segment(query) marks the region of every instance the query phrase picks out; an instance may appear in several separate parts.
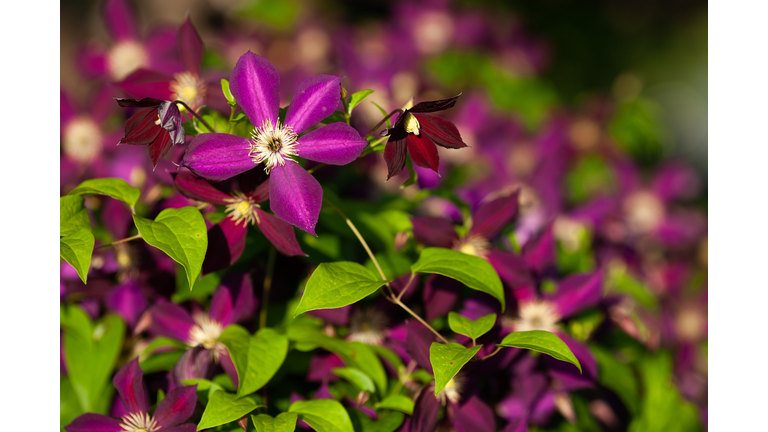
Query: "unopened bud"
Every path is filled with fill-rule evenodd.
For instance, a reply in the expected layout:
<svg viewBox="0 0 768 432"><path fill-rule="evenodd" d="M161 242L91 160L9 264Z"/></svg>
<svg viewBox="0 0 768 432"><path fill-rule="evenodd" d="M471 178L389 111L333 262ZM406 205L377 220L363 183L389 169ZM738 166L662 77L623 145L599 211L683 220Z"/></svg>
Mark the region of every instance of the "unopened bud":
<svg viewBox="0 0 768 432"><path fill-rule="evenodd" d="M247 429L248 421L248 417L244 417L238 420L239 427L240 426L245 432Z"/></svg>
<svg viewBox="0 0 768 432"><path fill-rule="evenodd" d="M402 232L398 232L395 236L395 250L396 252L403 248L407 243L410 237L410 236L409 232L405 231L400 231Z"/></svg>
<svg viewBox="0 0 768 432"><path fill-rule="evenodd" d="M341 93L341 99L346 100L348 94L346 90L343 86L340 85Z"/></svg>

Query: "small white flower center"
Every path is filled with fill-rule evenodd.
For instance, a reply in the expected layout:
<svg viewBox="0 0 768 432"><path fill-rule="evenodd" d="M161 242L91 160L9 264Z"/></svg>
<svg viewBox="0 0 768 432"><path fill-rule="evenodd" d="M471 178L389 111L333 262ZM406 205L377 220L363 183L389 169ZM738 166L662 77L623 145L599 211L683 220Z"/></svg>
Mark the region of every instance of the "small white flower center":
<svg viewBox="0 0 768 432"><path fill-rule="evenodd" d="M463 375L456 375L447 383L443 391L441 391L438 397L442 404L445 404L447 399L448 400L455 404L459 402L461 398L461 394L463 386L464 380Z"/></svg>
<svg viewBox="0 0 768 432"><path fill-rule="evenodd" d="M196 346L200 345L209 350L213 349L217 344L217 340L223 331L223 327L222 324L209 318L206 314L200 313L192 317L197 324L190 329L189 337L192 346Z"/></svg>
<svg viewBox="0 0 768 432"><path fill-rule="evenodd" d="M270 119L266 119L261 127L256 127L251 134L252 142L249 155L255 164L265 162L265 172L268 174L276 165L285 166L286 159L291 160L289 156L294 156L298 155L298 135L294 133L292 127L283 125L278 121L274 127Z"/></svg>
<svg viewBox="0 0 768 432"><path fill-rule="evenodd" d="M253 199L247 196L243 192L236 191L233 198L226 200L231 203L227 205L225 212L230 214L229 216L235 221L237 226L242 222L253 224L256 223L260 223L258 216L255 209L261 207L253 201Z"/></svg>
<svg viewBox="0 0 768 432"><path fill-rule="evenodd" d="M174 98L182 101L194 110L203 105L206 92L204 84L197 75L189 72L180 73L174 74L174 81L171 82L170 89L174 94Z"/></svg>
<svg viewBox="0 0 768 432"><path fill-rule="evenodd" d="M453 249L464 253L482 258L485 258L491 248L491 244L484 237L477 235L471 235L454 243Z"/></svg>
<svg viewBox="0 0 768 432"><path fill-rule="evenodd" d="M121 81L131 73L137 69L148 66L149 62L149 58L143 46L134 41L127 41L116 44L110 51L107 56L107 61L109 72L114 81Z"/></svg>
<svg viewBox="0 0 768 432"><path fill-rule="evenodd" d="M404 113L403 125L406 132L411 133L417 136L421 135L420 134L420 124L417 118L413 114L408 111L406 111L405 115Z"/></svg>
<svg viewBox="0 0 768 432"><path fill-rule="evenodd" d="M121 429L127 432L153 432L161 429L156 420L147 413L132 413L122 417Z"/></svg>
<svg viewBox="0 0 768 432"><path fill-rule="evenodd" d="M519 319L515 320L515 331L523 331L540 330L554 332L557 328L557 324L561 319L555 307L552 303L545 301L534 301L521 304L519 312Z"/></svg>
<svg viewBox="0 0 768 432"><path fill-rule="evenodd" d="M101 149L102 139L102 134L97 124L90 117L81 117L73 120L66 126L63 138L63 150L66 155L81 163L86 163L91 161L97 156Z"/></svg>
<svg viewBox="0 0 768 432"><path fill-rule="evenodd" d="M363 310L357 309L350 318L350 332L347 338L348 340L361 342L370 345L379 345L383 342L385 335L384 331L387 324L387 317L376 309L367 309Z"/></svg>
<svg viewBox="0 0 768 432"><path fill-rule="evenodd" d="M665 211L664 206L660 199L650 192L644 191L640 191L629 196L624 202L624 207L630 227L637 233L648 233L656 228L663 220Z"/></svg>

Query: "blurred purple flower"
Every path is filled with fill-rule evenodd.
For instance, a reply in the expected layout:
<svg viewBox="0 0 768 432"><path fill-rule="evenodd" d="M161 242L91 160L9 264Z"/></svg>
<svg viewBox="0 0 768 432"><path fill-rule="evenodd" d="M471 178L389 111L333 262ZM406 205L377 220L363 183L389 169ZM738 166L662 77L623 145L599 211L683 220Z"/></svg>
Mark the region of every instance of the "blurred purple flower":
<svg viewBox="0 0 768 432"><path fill-rule="evenodd" d="M185 133L182 123L182 117L177 104L170 101L151 98L144 98L140 100L133 99L115 98L120 107L133 108L147 108L137 112L126 121L125 128L125 134L118 144L137 145L147 145L154 167L158 165L159 160L165 156L173 145L185 143Z"/></svg>

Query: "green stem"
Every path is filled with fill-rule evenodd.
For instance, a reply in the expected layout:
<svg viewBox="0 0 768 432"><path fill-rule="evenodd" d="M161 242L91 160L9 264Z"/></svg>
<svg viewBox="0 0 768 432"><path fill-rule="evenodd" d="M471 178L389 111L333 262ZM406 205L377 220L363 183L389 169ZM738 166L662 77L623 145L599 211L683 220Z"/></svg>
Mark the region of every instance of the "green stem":
<svg viewBox="0 0 768 432"><path fill-rule="evenodd" d="M263 289L262 304L260 314L260 323L259 328L266 328L267 313L267 309L271 287L276 255L274 247L271 247L268 258L266 273L263 285Z"/></svg>
<svg viewBox="0 0 768 432"><path fill-rule="evenodd" d="M93 249L100 249L123 243L137 239L142 238L141 234L137 234L137 235L123 239L115 241L111 243L99 246Z"/></svg>
<svg viewBox="0 0 768 432"><path fill-rule="evenodd" d="M410 286L414 279L416 275L414 272L411 272L411 275L406 285L400 293L398 294L397 299L398 300L400 300L406 291Z"/></svg>
<svg viewBox="0 0 768 432"><path fill-rule="evenodd" d="M201 116L200 116L185 103L181 100L177 100L172 103L180 104L183 106L193 115L211 132L213 132L213 129L203 120Z"/></svg>
<svg viewBox="0 0 768 432"><path fill-rule="evenodd" d="M479 359L480 360L485 360L493 356L498 353L501 349L503 347L497 347L497 349L490 354Z"/></svg>
<svg viewBox="0 0 768 432"><path fill-rule="evenodd" d="M231 134L233 129L233 123L235 111L235 106L231 106L231 111L228 123L228 133Z"/></svg>
<svg viewBox="0 0 768 432"><path fill-rule="evenodd" d="M365 135L366 137L371 135L380 127L393 115L396 113L400 113L403 111L400 109L396 109L391 112L385 117Z"/></svg>

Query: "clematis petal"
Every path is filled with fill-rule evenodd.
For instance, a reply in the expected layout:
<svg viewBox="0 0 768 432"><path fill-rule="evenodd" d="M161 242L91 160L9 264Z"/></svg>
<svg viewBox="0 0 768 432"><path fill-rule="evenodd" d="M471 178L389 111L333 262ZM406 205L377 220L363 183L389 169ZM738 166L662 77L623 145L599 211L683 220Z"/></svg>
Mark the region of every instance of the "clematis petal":
<svg viewBox="0 0 768 432"><path fill-rule="evenodd" d="M188 15L186 19L180 27L178 33L178 41L182 62L186 70L199 76L203 55L203 43L197 31L191 22L190 18Z"/></svg>
<svg viewBox="0 0 768 432"><path fill-rule="evenodd" d="M124 319L131 328L135 326L139 317L147 307L147 302L137 282L130 281L112 290L105 299L105 303L109 309L114 311Z"/></svg>
<svg viewBox="0 0 768 432"><path fill-rule="evenodd" d="M306 134L299 139L298 155L306 159L332 165L346 165L356 160L368 145L368 141L361 137L357 131L345 123L333 123Z"/></svg>
<svg viewBox="0 0 768 432"><path fill-rule="evenodd" d="M435 431L438 423L440 408L440 403L434 394L434 390L431 386L423 389L415 401L413 413L409 427L409 432L431 431Z"/></svg>
<svg viewBox="0 0 768 432"><path fill-rule="evenodd" d="M161 431L166 432L196 432L198 427L194 424L188 423L184 423L186 424L183 424L167 428L165 428Z"/></svg>
<svg viewBox="0 0 768 432"><path fill-rule="evenodd" d="M247 232L247 223L243 221L236 225L235 221L230 217L226 217L217 224L212 227L208 230L208 246L202 269L203 275L220 270L230 266L236 262L242 254L245 247Z"/></svg>
<svg viewBox="0 0 768 432"><path fill-rule="evenodd" d="M256 209L258 216L258 226L264 235L275 247L278 251L287 256L307 256L302 250L296 239L293 226L274 216L260 209Z"/></svg>
<svg viewBox="0 0 768 432"><path fill-rule="evenodd" d="M447 315L454 307L458 299L464 285L456 280L440 275L430 275L425 284L423 292L423 298L426 311L426 318L429 323L438 317Z"/></svg>
<svg viewBox="0 0 768 432"><path fill-rule="evenodd" d="M433 334L422 324L414 320L409 320L407 323L407 335L405 345L407 354L423 368L431 374L433 373L430 358L430 348L431 344L434 340Z"/></svg>
<svg viewBox="0 0 768 432"><path fill-rule="evenodd" d="M454 418L454 425L457 432L494 432L497 430L494 412L491 408L475 395L472 395L456 412Z"/></svg>
<svg viewBox="0 0 768 432"><path fill-rule="evenodd" d="M553 223L549 222L542 233L537 237L530 240L523 246L522 254L529 266L537 272L542 273L554 262L556 253L553 232Z"/></svg>
<svg viewBox="0 0 768 432"><path fill-rule="evenodd" d="M121 420L115 419L102 414L86 413L77 417L68 425L63 428L68 432L123 432L124 430L121 426Z"/></svg>
<svg viewBox="0 0 768 432"><path fill-rule="evenodd" d="M228 351L223 351L220 357L219 361L221 366L224 370L227 375L230 379L235 387L239 387L239 381L236 368L234 364Z"/></svg>
<svg viewBox="0 0 768 432"><path fill-rule="evenodd" d="M164 101L159 99L147 97L141 99L121 98L113 97L120 107L140 107L144 108L151 107L157 107Z"/></svg>
<svg viewBox="0 0 768 432"><path fill-rule="evenodd" d="M420 136L412 134L408 134L406 140L408 151L414 164L422 167L431 169L436 172L438 172L439 162L439 158L436 146L423 132Z"/></svg>
<svg viewBox="0 0 768 432"><path fill-rule="evenodd" d="M249 274L245 273L241 274L229 274L223 278L221 283L228 288L230 292L234 297L236 292L236 297L230 323L236 323L251 317L257 305L257 301L254 296L252 281Z"/></svg>
<svg viewBox="0 0 768 432"><path fill-rule="evenodd" d="M157 108L148 108L150 109L141 110L134 114L126 121L125 128L125 134L118 144L137 145L148 145L155 141L163 129L154 123L158 119Z"/></svg>
<svg viewBox="0 0 768 432"><path fill-rule="evenodd" d="M310 361L306 379L311 382L334 381L338 380L339 376L331 372L333 369L345 367L344 361L337 355L333 353L329 353L327 354L315 354ZM324 311L331 311L336 309L321 310Z"/></svg>
<svg viewBox="0 0 768 432"><path fill-rule="evenodd" d="M561 317L566 318L598 303L602 296L602 290L604 271L599 270L594 272L586 274L574 274L569 276L559 283L558 289L552 299Z"/></svg>
<svg viewBox="0 0 768 432"><path fill-rule="evenodd" d="M176 145L185 143L185 131L182 124L182 117L177 105L175 103L168 101L163 101L158 108L158 115L161 121L160 126L168 132L172 142Z"/></svg>
<svg viewBox="0 0 768 432"><path fill-rule="evenodd" d="M587 345L573 338L561 331L557 331L556 334L570 349L578 360L582 367L583 373L580 373L577 367L569 363L560 361L548 356L543 356L543 361L550 375L558 380L562 386L561 390L570 391L586 388L593 387L598 377L598 366L596 358Z"/></svg>
<svg viewBox="0 0 768 432"><path fill-rule="evenodd" d="M240 57L230 77L230 89L238 104L254 126L259 128L267 119L275 126L278 118L280 78L277 70L269 61L249 51Z"/></svg>
<svg viewBox="0 0 768 432"><path fill-rule="evenodd" d="M79 69L83 75L89 78L96 78L108 74L108 65L107 54L102 47L94 46L89 44L82 47L78 52L76 56L76 60Z"/></svg>
<svg viewBox="0 0 768 432"><path fill-rule="evenodd" d="M257 186L255 190L248 195L257 203L261 203L267 201L269 198L269 179L267 178L266 180Z"/></svg>
<svg viewBox="0 0 768 432"><path fill-rule="evenodd" d="M289 160L284 166L277 166L272 169L270 177L270 206L275 215L281 219L301 229L310 234L315 235L315 229L322 203L322 188L315 178L297 163Z"/></svg>
<svg viewBox="0 0 768 432"><path fill-rule="evenodd" d="M169 302L163 302L155 305L150 309L152 318L151 330L153 334L166 337L186 343L190 340L189 335L190 331L196 324L186 310L177 304Z"/></svg>
<svg viewBox="0 0 768 432"><path fill-rule="evenodd" d="M341 90L340 84L342 77L327 75L318 75L305 79L298 87L286 113L285 124L292 127L295 133L299 134L321 121L333 113L340 102Z"/></svg>
<svg viewBox="0 0 768 432"><path fill-rule="evenodd" d="M149 406L149 400L147 390L143 382L143 372L139 365L139 359L138 356L126 364L118 371L113 379L113 385L118 392L125 408L131 413L148 412Z"/></svg>
<svg viewBox="0 0 768 432"><path fill-rule="evenodd" d="M404 139L393 141L391 139L386 143L385 148L384 157L387 164L388 172L387 180L401 173L405 166L406 163L407 149L405 137Z"/></svg>
<svg viewBox="0 0 768 432"><path fill-rule="evenodd" d="M208 377L208 372L210 368L212 356L210 351L201 346L196 346L185 351L175 364L169 376L169 390L182 386L183 381L187 379L204 378Z"/></svg>
<svg viewBox="0 0 768 432"><path fill-rule="evenodd" d="M501 279L513 289L515 289L526 286L533 286L534 283L526 262L522 257L511 252L492 249L487 253L486 258L496 271ZM517 300L524 300L519 298Z"/></svg>
<svg viewBox="0 0 768 432"><path fill-rule="evenodd" d="M448 109L453 107L461 94L447 99L438 100L434 101L427 101L418 103L408 110L413 113L420 113L440 111Z"/></svg>
<svg viewBox="0 0 768 432"><path fill-rule="evenodd" d="M518 214L519 190L508 196L497 198L481 205L474 214L472 226L469 232L471 234L477 234L486 239L491 239L497 235L503 227L510 223Z"/></svg>
<svg viewBox="0 0 768 432"><path fill-rule="evenodd" d="M160 403L154 413L154 418L163 429L180 424L188 419L193 414L197 400L196 391L197 385L191 385L176 388L170 391Z"/></svg>
<svg viewBox="0 0 768 432"><path fill-rule="evenodd" d="M206 202L217 205L225 205L229 203L226 200L231 198L231 196L214 187L211 183L189 172L181 172L174 175L174 185L181 194L192 199Z"/></svg>
<svg viewBox="0 0 768 432"><path fill-rule="evenodd" d="M62 129L62 134L65 125L77 115L77 111L70 99L63 91L60 91L60 126Z"/></svg>
<svg viewBox="0 0 768 432"><path fill-rule="evenodd" d="M135 97L154 98L164 100L173 100L173 93L170 89L171 77L163 73L147 69L137 69L116 85L129 95Z"/></svg>
<svg viewBox="0 0 768 432"><path fill-rule="evenodd" d="M144 39L144 47L149 57L149 63L153 69L168 74L172 74L183 71L183 66L180 62L178 51L178 29L170 26L156 26L148 33Z"/></svg>
<svg viewBox="0 0 768 432"><path fill-rule="evenodd" d="M418 243L428 246L447 248L451 248L454 242L459 240L453 224L449 219L434 217L425 217L421 218L411 218L414 237Z"/></svg>
<svg viewBox="0 0 768 432"><path fill-rule="evenodd" d="M125 0L107 0L104 4L103 14L107 29L114 41L136 40L138 35L136 22L133 11Z"/></svg>
<svg viewBox="0 0 768 432"><path fill-rule="evenodd" d="M451 122L441 117L427 114L414 115L418 120L421 127L421 132L425 134L436 144L448 148L454 149L467 147L467 145L463 142L459 132L455 125Z"/></svg>
<svg viewBox="0 0 768 432"><path fill-rule="evenodd" d="M247 138L221 133L205 133L195 137L190 143L180 165L188 168L194 173L211 181L222 181L249 170L255 166L249 155L251 143Z"/></svg>
<svg viewBox="0 0 768 432"><path fill-rule="evenodd" d="M157 165L161 159L165 156L173 145L173 141L168 131L161 129L160 133L154 142L149 145L148 149L150 157L153 163L153 169L157 167Z"/></svg>
<svg viewBox="0 0 768 432"><path fill-rule="evenodd" d="M210 311L210 318L215 321L220 323L225 327L231 323L232 312L233 310L233 305L231 293L226 287L221 286L215 290L212 297Z"/></svg>

